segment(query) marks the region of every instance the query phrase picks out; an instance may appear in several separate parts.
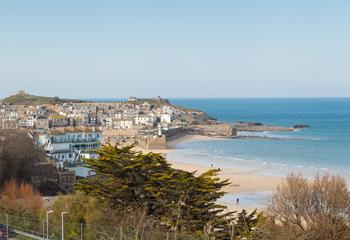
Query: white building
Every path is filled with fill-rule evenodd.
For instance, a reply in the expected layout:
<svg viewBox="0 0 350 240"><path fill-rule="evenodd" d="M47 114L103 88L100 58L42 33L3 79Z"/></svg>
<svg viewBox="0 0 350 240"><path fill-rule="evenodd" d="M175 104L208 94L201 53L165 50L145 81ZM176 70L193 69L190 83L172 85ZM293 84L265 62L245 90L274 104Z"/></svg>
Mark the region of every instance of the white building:
<svg viewBox="0 0 350 240"><path fill-rule="evenodd" d="M147 115L142 115L144 114L140 115L139 115L135 117L134 121L136 125L142 125L153 126L155 122L155 118L153 116Z"/></svg>
<svg viewBox="0 0 350 240"><path fill-rule="evenodd" d="M97 159L99 156L99 154L93 153L81 153L80 155L80 159Z"/></svg>
<svg viewBox="0 0 350 240"><path fill-rule="evenodd" d="M132 120L122 120L118 121L120 123L118 124L121 129L128 129L132 128L132 127L134 124Z"/></svg>
<svg viewBox="0 0 350 240"><path fill-rule="evenodd" d="M78 128L69 127L65 128L59 128L51 130L48 134L44 134L39 137L38 144L45 152L47 156L60 162L64 162L73 163L80 159L81 154L93 149L99 148L102 140L102 132L94 128L88 128L84 127Z"/></svg>
<svg viewBox="0 0 350 240"><path fill-rule="evenodd" d="M25 128L29 127L27 125L27 119L18 119L18 123L19 127Z"/></svg>
<svg viewBox="0 0 350 240"><path fill-rule="evenodd" d="M112 127L113 125L113 119L109 117L108 116L105 120L105 123L107 127Z"/></svg>
<svg viewBox="0 0 350 240"><path fill-rule="evenodd" d="M26 113L27 116L36 116L36 111L34 110L27 110Z"/></svg>
<svg viewBox="0 0 350 240"><path fill-rule="evenodd" d="M126 118L131 119L129 118L134 118L138 115L139 111L136 109L127 109L123 111L123 117Z"/></svg>
<svg viewBox="0 0 350 240"><path fill-rule="evenodd" d="M28 118L27 121L27 126L30 127L34 127L35 123L35 119L33 118Z"/></svg>
<svg viewBox="0 0 350 240"><path fill-rule="evenodd" d="M173 119L173 115L166 113L168 114L161 114L161 123L165 123L169 124L171 123Z"/></svg>
<svg viewBox="0 0 350 240"><path fill-rule="evenodd" d="M18 112L12 111L14 112L10 112L9 119L18 119Z"/></svg>
<svg viewBox="0 0 350 240"><path fill-rule="evenodd" d="M24 118L22 119L18 119L18 123L19 127L26 128L30 128L34 127L34 119L32 118Z"/></svg>

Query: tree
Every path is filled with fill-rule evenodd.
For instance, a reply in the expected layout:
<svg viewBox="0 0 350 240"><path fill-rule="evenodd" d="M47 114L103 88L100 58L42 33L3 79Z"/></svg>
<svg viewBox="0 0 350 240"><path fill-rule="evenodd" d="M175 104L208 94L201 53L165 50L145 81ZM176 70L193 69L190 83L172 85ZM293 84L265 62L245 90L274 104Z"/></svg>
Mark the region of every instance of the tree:
<svg viewBox="0 0 350 240"><path fill-rule="evenodd" d="M94 232L92 231L95 229L90 229L85 226L90 225L100 225L104 224L103 220L104 210L104 205L99 202L96 198L88 196L81 192L77 192L70 195L64 196L60 196L54 203L52 207L53 212L52 215L52 224L55 228L51 231L60 237L61 212L69 212L65 217L65 226L67 237L74 239L74 238L79 239L80 233L80 223L84 224L84 237L88 239L93 239Z"/></svg>
<svg viewBox="0 0 350 240"><path fill-rule="evenodd" d="M60 236L61 232L60 226L61 222L61 212L69 212L64 216L65 220L65 234L67 239L80 239L81 229L82 226L83 239L119 239L121 228L126 232L131 239L136 239L153 240L158 232L154 221L151 217L147 216L145 209L139 209L132 211L129 209L119 210L110 209L107 204L99 201L96 197L88 196L82 192L76 192L73 194L59 197L53 204L52 223L53 229L50 230L58 237Z"/></svg>
<svg viewBox="0 0 350 240"><path fill-rule="evenodd" d="M286 183L278 187L270 202L268 210L268 218L266 222L262 227L262 239L271 239L271 237L277 239L325 239L350 239L350 228L349 224L350 214L350 194L347 188L346 181L339 176L324 175L324 176L317 175L313 182L299 175L289 174Z"/></svg>
<svg viewBox="0 0 350 240"><path fill-rule="evenodd" d="M1 194L0 202L1 208L13 213L26 213L34 216L42 214L43 209L43 202L42 198L33 188L30 184L24 183L18 183L12 179L4 185L4 188Z"/></svg>
<svg viewBox="0 0 350 240"><path fill-rule="evenodd" d="M226 180L222 181L217 177L219 170L211 170L196 177L194 172L188 172L172 168L170 164L159 154L152 153L144 154L140 152L136 152L132 150L133 146L129 146L121 148L103 144L102 148L96 151L99 155L99 159L85 159L84 161L88 168L96 173L95 177L82 180L77 184L77 189L83 191L89 195L94 196L108 203L111 208L116 209L123 209L128 208L133 210L146 208L148 216L154 216L160 222L167 225L171 230L178 231L178 230L194 232L199 231L203 231L208 222L215 222L217 219L222 218L221 214L227 207L216 204L216 200L223 196L226 193L221 189L230 183Z"/></svg>
<svg viewBox="0 0 350 240"><path fill-rule="evenodd" d="M41 181L36 188L37 188L38 192L44 196L56 196L64 191L62 189L61 187L56 181L46 180L45 181Z"/></svg>
<svg viewBox="0 0 350 240"><path fill-rule="evenodd" d="M44 158L42 154L35 148L35 144L33 139L24 131L20 130L11 130L3 132L3 136L0 140L0 188L6 182L12 179L16 180L18 182L22 182L31 183L31 178L35 164L40 161Z"/></svg>

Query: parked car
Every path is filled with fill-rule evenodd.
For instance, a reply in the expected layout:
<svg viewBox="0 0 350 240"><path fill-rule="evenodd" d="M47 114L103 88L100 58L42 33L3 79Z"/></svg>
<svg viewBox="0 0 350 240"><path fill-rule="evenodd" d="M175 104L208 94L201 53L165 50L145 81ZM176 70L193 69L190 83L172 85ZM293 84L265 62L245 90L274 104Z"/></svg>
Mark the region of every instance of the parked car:
<svg viewBox="0 0 350 240"><path fill-rule="evenodd" d="M7 234L7 229L5 224L0 224L0 238L7 238L8 237Z"/></svg>

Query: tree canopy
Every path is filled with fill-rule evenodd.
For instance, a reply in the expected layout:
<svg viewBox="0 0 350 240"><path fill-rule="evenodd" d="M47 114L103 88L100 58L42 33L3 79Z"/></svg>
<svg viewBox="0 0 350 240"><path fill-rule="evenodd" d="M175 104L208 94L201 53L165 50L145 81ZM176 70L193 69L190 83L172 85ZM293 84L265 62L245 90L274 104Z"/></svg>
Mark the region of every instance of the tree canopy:
<svg viewBox="0 0 350 240"><path fill-rule="evenodd" d="M30 183L35 164L40 161L44 158L41 152L40 152L35 148L35 144L33 139L29 137L25 131L21 130L9 130L7 131L3 131L0 137L0 186L2 186L8 181L12 179L18 182L23 182Z"/></svg>
<svg viewBox="0 0 350 240"><path fill-rule="evenodd" d="M39 193L38 193L33 189L32 185L25 183L18 183L12 179L4 184L0 198L0 210L12 213L17 213L19 212L23 214L36 215L40 214L43 210L43 202L42 198Z"/></svg>
<svg viewBox="0 0 350 240"><path fill-rule="evenodd" d="M285 183L278 187L271 200L268 207L267 218L260 228L259 233L259 239L281 239L285 240L294 239L327 240L340 239L350 239L350 228L349 224L350 214L350 193L347 187L346 180L340 176L320 175L316 176L314 180L310 180L300 175L294 174L289 174Z"/></svg>
<svg viewBox="0 0 350 240"><path fill-rule="evenodd" d="M188 172L173 168L171 166L161 154L149 153L145 154L132 150L133 146L129 146L120 148L116 146L108 145L103 145L100 149L95 152L99 154L99 159L85 159L84 161L87 167L97 174L92 178L83 179L77 185L77 189L83 191L89 195L94 196L108 203L113 209L125 209L125 207L132 209L146 208L149 215L158 218L162 224L166 225L173 230L181 229L193 232L198 231L202 231L209 224L213 224L224 217L229 213L224 214L225 206L218 205L216 201L225 194L222 188L229 184L229 180L220 180L218 177L219 170L210 170L198 176L193 172Z"/></svg>

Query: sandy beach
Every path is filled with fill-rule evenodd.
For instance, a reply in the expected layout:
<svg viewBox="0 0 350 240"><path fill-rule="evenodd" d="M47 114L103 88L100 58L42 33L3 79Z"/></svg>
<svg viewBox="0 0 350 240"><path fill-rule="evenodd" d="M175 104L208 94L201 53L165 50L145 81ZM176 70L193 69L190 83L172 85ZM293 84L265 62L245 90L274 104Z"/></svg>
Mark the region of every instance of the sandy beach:
<svg viewBox="0 0 350 240"><path fill-rule="evenodd" d="M273 192L280 183L286 178L274 176L263 176L253 172L249 172L243 171L239 169L227 168L223 168L219 176L222 179L230 179L231 184L224 189L228 194L233 196L245 193ZM138 151L160 153L165 155L171 151L175 151L176 144L187 141L220 141L220 138L209 137L196 135L185 135L175 139L168 142L169 149L161 150L147 150L137 147L134 149ZM173 167L187 171L193 172L197 172L198 175L212 168L209 166L204 166L199 164L186 162L186 159L167 159L173 166ZM239 210L244 208L250 210L254 209L256 207L252 205L247 205L243 202L238 205L234 203L235 198L233 197L228 201L224 201L220 202L230 207L230 209Z"/></svg>

